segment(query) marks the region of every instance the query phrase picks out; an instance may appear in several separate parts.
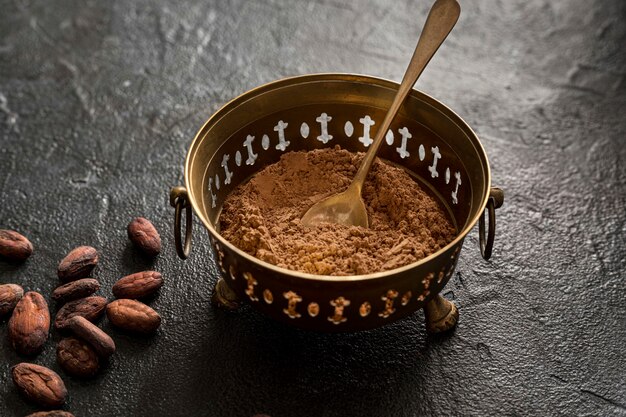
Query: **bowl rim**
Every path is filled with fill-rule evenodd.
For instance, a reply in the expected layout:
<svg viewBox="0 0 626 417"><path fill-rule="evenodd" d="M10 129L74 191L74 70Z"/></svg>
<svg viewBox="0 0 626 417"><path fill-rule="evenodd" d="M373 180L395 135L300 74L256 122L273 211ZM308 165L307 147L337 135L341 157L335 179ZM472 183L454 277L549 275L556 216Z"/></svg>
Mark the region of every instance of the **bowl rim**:
<svg viewBox="0 0 626 417"><path fill-rule="evenodd" d="M367 274L343 276L319 275L292 270L274 265L255 257L241 250L231 243L221 235L199 209L201 205L194 194L190 182L190 173L196 151L205 136L206 131L234 108L261 93L292 84L299 80L304 82L327 81L349 81L375 85L383 87L399 88L399 83L388 79L364 74L332 72L297 75L275 80L250 89L227 102L212 114L197 132L189 147L185 160L184 179L189 201L195 214L199 217L204 226L222 245L226 246L238 255L273 272L307 280L340 282L365 281L378 279L401 273L422 266L458 245L462 245L462 241L476 224L483 213L489 198L489 191L491 187L491 171L487 154L478 136L465 120L446 105L429 95L417 89L411 89L410 95L426 102L441 111L452 120L457 119L457 124L468 136L484 159L486 179L486 191L479 208L475 214L453 240L444 247L432 254L415 262L394 269Z"/></svg>

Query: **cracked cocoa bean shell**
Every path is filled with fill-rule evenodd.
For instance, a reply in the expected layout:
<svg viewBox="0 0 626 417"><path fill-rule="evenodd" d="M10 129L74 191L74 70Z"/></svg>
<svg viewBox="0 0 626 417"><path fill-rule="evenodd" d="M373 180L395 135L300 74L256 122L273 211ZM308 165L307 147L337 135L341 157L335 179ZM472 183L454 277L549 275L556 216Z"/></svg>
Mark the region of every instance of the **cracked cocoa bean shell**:
<svg viewBox="0 0 626 417"><path fill-rule="evenodd" d="M162 286L163 282L162 276L159 272L153 271L145 271L133 274L132 274L122 278L116 282L112 288L113 293L116 298L127 298L134 299L143 298L153 294Z"/></svg>
<svg viewBox="0 0 626 417"><path fill-rule="evenodd" d="M30 414L25 417L76 417L71 413L66 411L60 410L52 410L50 411L43 411L37 412Z"/></svg>
<svg viewBox="0 0 626 417"><path fill-rule="evenodd" d="M98 355L105 358L108 357L114 353L116 348L113 339L107 334L94 324L81 316L74 316L67 321L67 328L73 332L77 336L88 343Z"/></svg>
<svg viewBox="0 0 626 417"><path fill-rule="evenodd" d="M99 368L99 361L98 356L92 347L88 343L73 337L69 337L61 340L57 347L57 361L64 371L73 376L85 378L91 377L95 375Z"/></svg>
<svg viewBox="0 0 626 417"><path fill-rule="evenodd" d="M12 262L20 262L25 260L33 253L33 245L26 237L17 232L10 230L0 230L0 256Z"/></svg>
<svg viewBox="0 0 626 417"><path fill-rule="evenodd" d="M88 246L81 246L72 250L60 263L58 267L58 276L62 282L70 282L81 278L88 277L91 272L97 264L99 259L97 251L95 248Z"/></svg>
<svg viewBox="0 0 626 417"><path fill-rule="evenodd" d="M5 316L12 312L15 307L24 294L23 289L19 285L13 284L5 284L0 286L0 318Z"/></svg>
<svg viewBox="0 0 626 417"><path fill-rule="evenodd" d="M11 368L12 378L14 383L22 395L29 400L43 407L51 408L61 406L65 401L67 395L67 391L64 383L57 373L45 367L30 363L21 363Z"/></svg>
<svg viewBox="0 0 626 417"><path fill-rule="evenodd" d="M60 286L55 289L52 294L52 299L60 303L71 301L89 296L99 290L100 286L98 280L91 278L83 278Z"/></svg>
<svg viewBox="0 0 626 417"><path fill-rule="evenodd" d="M142 217L137 217L130 222L127 228L128 237L137 248L147 256L153 257L159 254L161 250L161 239L159 233L150 221Z"/></svg>
<svg viewBox="0 0 626 417"><path fill-rule="evenodd" d="M19 301L15 307L8 324L8 333L9 339L14 349L19 353L26 355L32 355L38 353L42 348L48 337L50 322L50 316L47 303L41 294L34 292L27 292Z"/></svg>
<svg viewBox="0 0 626 417"><path fill-rule="evenodd" d="M91 296L89 297L83 298L66 303L57 313L54 324L56 329L64 329L66 326L69 319L76 316L81 316L92 322L97 320L103 313L107 303L107 299L99 296Z"/></svg>
<svg viewBox="0 0 626 417"><path fill-rule="evenodd" d="M106 310L108 319L113 325L125 330L132 332L146 334L154 332L159 326L161 322L161 318L157 312L148 306L138 301L129 299L118 299L108 304Z"/></svg>

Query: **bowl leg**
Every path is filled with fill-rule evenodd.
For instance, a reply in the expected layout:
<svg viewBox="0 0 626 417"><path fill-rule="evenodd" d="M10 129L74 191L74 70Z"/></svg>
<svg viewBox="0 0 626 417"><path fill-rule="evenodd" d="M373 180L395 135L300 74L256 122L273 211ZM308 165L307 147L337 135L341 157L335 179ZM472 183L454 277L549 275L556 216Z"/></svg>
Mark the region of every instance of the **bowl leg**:
<svg viewBox="0 0 626 417"><path fill-rule="evenodd" d="M214 306L227 310L235 310L239 308L240 304L240 300L232 289L228 285L223 278L219 278L216 284L211 297L211 301Z"/></svg>
<svg viewBox="0 0 626 417"><path fill-rule="evenodd" d="M447 331L455 327L458 320L458 310L454 303L437 294L435 297L424 306L426 329L429 333L438 333Z"/></svg>

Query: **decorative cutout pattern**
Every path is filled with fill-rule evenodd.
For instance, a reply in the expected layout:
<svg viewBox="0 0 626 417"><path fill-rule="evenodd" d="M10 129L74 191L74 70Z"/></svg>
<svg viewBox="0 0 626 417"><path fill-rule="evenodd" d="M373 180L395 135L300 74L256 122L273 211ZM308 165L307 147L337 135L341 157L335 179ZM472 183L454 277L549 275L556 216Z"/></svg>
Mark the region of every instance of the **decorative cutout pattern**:
<svg viewBox="0 0 626 417"><path fill-rule="evenodd" d="M401 300L401 304L402 306L406 306L409 302L412 296L412 292L411 291L407 291L403 296Z"/></svg>
<svg viewBox="0 0 626 417"><path fill-rule="evenodd" d="M328 316L328 320L337 325L347 321L347 318L343 316L344 309L350 305L350 301L341 296L330 302L330 303L334 308L334 315L329 317Z"/></svg>
<svg viewBox="0 0 626 417"><path fill-rule="evenodd" d="M387 145L392 146L394 142L394 135L392 130L390 129L389 129L385 137Z"/></svg>
<svg viewBox="0 0 626 417"><path fill-rule="evenodd" d="M402 128L397 131L401 134L401 146L397 148L396 149L401 158L405 158L409 156L410 156L410 154L407 150L407 143L408 139L412 137L412 134L409 132L407 126Z"/></svg>
<svg viewBox="0 0 626 417"><path fill-rule="evenodd" d="M316 119L317 122L320 123L321 135L318 136L317 139L318 140L325 144L333 138L333 136L328 134L328 123L333 119L325 113L323 113L318 117Z"/></svg>
<svg viewBox="0 0 626 417"><path fill-rule="evenodd" d="M307 123L305 122L304 121L301 125L300 129L300 133L303 139L304 138L308 138L310 131L310 129Z"/></svg>
<svg viewBox="0 0 626 417"><path fill-rule="evenodd" d="M254 278L250 272L244 272L243 275L244 278L247 282L247 287L245 291L246 295L250 298L250 300L254 302L258 301L258 297L256 296L254 292L254 287L259 284L258 283L256 279Z"/></svg>
<svg viewBox="0 0 626 417"><path fill-rule="evenodd" d="M436 146L431 148L431 150L433 154L433 162L431 166L427 169L430 171L432 178L437 178L439 175L437 169L437 163L438 161L442 156L439 150L439 146Z"/></svg>
<svg viewBox="0 0 626 417"><path fill-rule="evenodd" d="M287 308L283 309L283 312L289 317L293 319L301 317L301 314L296 311L297 303L302 301L302 297L301 297L296 293L292 291L288 291L283 293L284 298L288 300Z"/></svg>
<svg viewBox="0 0 626 417"><path fill-rule="evenodd" d="M274 131L278 132L279 142L276 146L276 149L284 152L289 145L291 143L285 139L285 130L288 125L288 123L284 123L281 119L275 127L274 126Z"/></svg>
<svg viewBox="0 0 626 417"><path fill-rule="evenodd" d="M396 309L394 307L394 302L398 295L397 290L389 289L385 295L381 296L381 300L385 301L385 305L384 310L378 313L379 317L388 318L391 314L395 313Z"/></svg>
<svg viewBox="0 0 626 417"><path fill-rule="evenodd" d="M363 303L362 304L359 309L359 314L360 312L361 317L366 317L370 314L371 310L371 304L367 301Z"/></svg>
<svg viewBox="0 0 626 417"><path fill-rule="evenodd" d="M311 317L316 317L319 313L319 306L317 303L313 302L312 302L308 305L307 310L308 312Z"/></svg>
<svg viewBox="0 0 626 417"><path fill-rule="evenodd" d="M439 284L444 276L448 278L452 275L454 268L454 260L451 260L452 264L449 268L443 267L437 274L430 272L422 281L424 291L416 298L418 302L424 302L431 293L431 286L436 277ZM334 310L332 315L327 317L328 321L336 325L346 322L348 319L345 315L345 309L351 305L351 301L342 296L329 301ZM298 303L302 302L303 298L294 291L289 290L283 293L283 297L288 301L282 311L291 319L297 319L303 316L297 311ZM381 298L384 303L384 307L382 311L378 313L378 317L387 318L396 312L395 300L399 297L399 292L393 289L389 289ZM244 272L242 275L247 282L245 293L252 301L259 301L255 293L255 287L259 284L250 272ZM316 302L309 302L306 308L309 317L316 318L320 312L320 305ZM370 302L366 301L359 306L358 314L364 318L369 316L373 307ZM409 290L403 294L400 300L400 304L403 308L408 305L413 297L413 293ZM274 300L274 294L267 288L263 290L262 296L266 304L273 304ZM236 269L231 265L229 269L231 278L236 279ZM215 247L220 247L216 243Z"/></svg>
<svg viewBox="0 0 626 417"><path fill-rule="evenodd" d="M370 130L371 126L375 125L375 122L371 119L369 115L367 115L363 118L359 119L359 121L363 126L363 136L359 137L359 141L366 147L370 147L368 146L374 141L370 136Z"/></svg>
<svg viewBox="0 0 626 417"><path fill-rule="evenodd" d="M223 154L220 165L221 171L208 179L208 192L212 209L217 206L217 197L216 192L224 185L231 185L233 176L237 174L229 164L230 154ZM263 134L259 145L255 145L255 135L247 135L242 145L246 157L245 164L251 166L255 164L259 155L255 150L255 146L257 151L270 149L271 139L267 134ZM460 170L451 174L450 167L446 167L443 179L446 185L455 187L450 192L451 201L453 205L459 204L459 190L463 183ZM319 134L312 137L326 145L334 137L329 132L329 126L334 117L323 111L315 120L319 128ZM376 123L368 114L358 119L362 133L357 140L367 148L373 141L371 134L371 129ZM277 133L278 142L274 147L278 150L285 152L291 142L286 137L286 129L290 124L280 119L272 129ZM413 135L406 126L397 130L401 137L400 146L394 148L402 159L410 157L409 144ZM432 163L427 167L432 178L439 178L438 165L443 158L438 145L430 148L432 153ZM309 138L312 127L304 120L299 126L300 136L305 139ZM345 121L343 128L346 138L351 138L355 132L354 124L350 121ZM244 156L241 151L237 150L234 155L234 162L237 167L241 167L244 162ZM388 130L384 139L388 146L394 146L395 139L393 130ZM418 149L419 160L424 161L426 157L426 150L423 144L419 144Z"/></svg>
<svg viewBox="0 0 626 417"><path fill-rule="evenodd" d="M263 149L265 150L269 149L270 145L270 140L268 135L266 134L265 133L262 137L261 144Z"/></svg>
<svg viewBox="0 0 626 417"><path fill-rule="evenodd" d="M347 137L351 138L354 132L354 128L353 124L349 121L347 121L344 126L344 131Z"/></svg>
<svg viewBox="0 0 626 417"><path fill-rule="evenodd" d="M217 262L220 269L223 274L226 274L227 272L224 265L224 261L225 255L219 244L215 241L214 246L217 257Z"/></svg>
<svg viewBox="0 0 626 417"><path fill-rule="evenodd" d="M228 166L228 162L230 158L229 154L224 154L222 159L221 166L224 169L225 173L224 172L225 177L224 184L230 184L233 173L229 171ZM218 176L216 174L216 182L217 180Z"/></svg>
<svg viewBox="0 0 626 417"><path fill-rule="evenodd" d="M417 298L418 301L422 302L430 295L430 291L429 289L431 282L435 277L435 273L431 272L427 274L427 275L422 281L423 287L424 285L424 290L422 294L420 294Z"/></svg>
<svg viewBox="0 0 626 417"><path fill-rule="evenodd" d="M258 156L259 155L254 153L252 148L252 144L255 138L254 136L248 135L246 139L243 144L243 147L247 148L246 149L248 154L248 158L246 160L246 165L253 165L256 160Z"/></svg>

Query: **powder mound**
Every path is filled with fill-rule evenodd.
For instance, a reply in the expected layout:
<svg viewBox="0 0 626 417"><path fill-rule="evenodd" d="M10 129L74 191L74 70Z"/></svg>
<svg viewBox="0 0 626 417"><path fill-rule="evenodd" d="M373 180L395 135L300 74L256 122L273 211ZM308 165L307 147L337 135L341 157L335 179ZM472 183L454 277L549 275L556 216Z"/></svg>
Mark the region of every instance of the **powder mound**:
<svg viewBox="0 0 626 417"><path fill-rule="evenodd" d="M301 217L317 201L347 188L355 174L364 155L336 148L285 153L278 162L267 167L257 173L247 182L240 185L226 198L220 219L220 233L238 248L266 262L288 269L320 275L359 275L394 269L417 261L437 251L454 239L456 232L443 207L403 170L377 159L369 173L362 192L369 218L370 228L332 224L323 224L314 228L305 227L300 222Z"/></svg>

